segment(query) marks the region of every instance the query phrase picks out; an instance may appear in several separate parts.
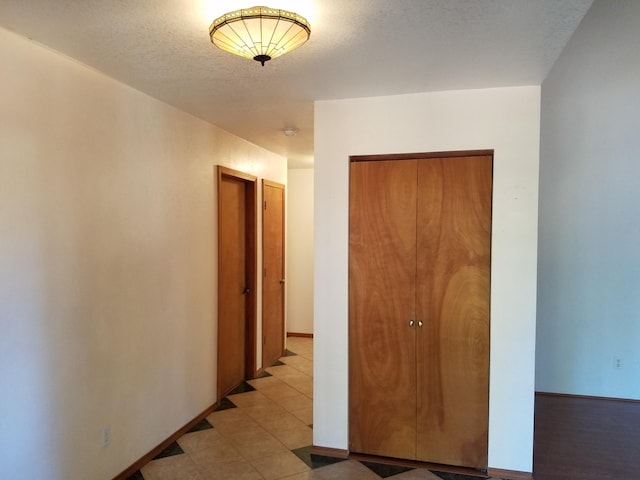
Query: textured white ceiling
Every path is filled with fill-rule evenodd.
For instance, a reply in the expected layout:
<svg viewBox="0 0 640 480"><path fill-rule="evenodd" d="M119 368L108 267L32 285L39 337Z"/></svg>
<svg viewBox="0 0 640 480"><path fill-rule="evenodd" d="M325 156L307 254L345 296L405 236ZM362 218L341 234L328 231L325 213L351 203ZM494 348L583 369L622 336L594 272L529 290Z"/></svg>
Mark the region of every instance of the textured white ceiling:
<svg viewBox="0 0 640 480"><path fill-rule="evenodd" d="M123 82L289 159L290 167L309 165L313 160L313 101L445 90L540 84L594 0L299 0L268 0L267 6L287 8L307 16L312 23L312 36L306 45L261 67L258 63L217 50L208 39L208 26L214 16L228 10L255 5L234 0L0 0L0 25L73 57ZM282 128L292 125L300 130L295 137L284 137Z"/></svg>

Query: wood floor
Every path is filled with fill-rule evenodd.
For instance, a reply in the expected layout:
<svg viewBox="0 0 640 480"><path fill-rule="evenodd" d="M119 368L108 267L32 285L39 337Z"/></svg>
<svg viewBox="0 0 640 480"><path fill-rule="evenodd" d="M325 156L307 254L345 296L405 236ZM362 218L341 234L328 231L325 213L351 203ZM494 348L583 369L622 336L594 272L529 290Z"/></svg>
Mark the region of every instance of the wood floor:
<svg viewBox="0 0 640 480"><path fill-rule="evenodd" d="M624 401L537 394L535 408L534 465L534 480L617 480L640 479L640 402Z"/></svg>

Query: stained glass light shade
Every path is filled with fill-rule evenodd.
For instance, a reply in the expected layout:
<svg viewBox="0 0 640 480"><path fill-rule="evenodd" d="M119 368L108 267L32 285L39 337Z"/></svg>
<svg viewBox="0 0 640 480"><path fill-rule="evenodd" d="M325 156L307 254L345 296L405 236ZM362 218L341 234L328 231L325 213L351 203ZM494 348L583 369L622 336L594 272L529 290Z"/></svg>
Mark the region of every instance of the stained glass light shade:
<svg viewBox="0 0 640 480"><path fill-rule="evenodd" d="M258 61L264 66L264 62L282 55L304 44L310 36L310 26L306 19L293 12L261 6L257 6L227 13L213 21L209 30L211 40L216 47L231 53Z"/></svg>

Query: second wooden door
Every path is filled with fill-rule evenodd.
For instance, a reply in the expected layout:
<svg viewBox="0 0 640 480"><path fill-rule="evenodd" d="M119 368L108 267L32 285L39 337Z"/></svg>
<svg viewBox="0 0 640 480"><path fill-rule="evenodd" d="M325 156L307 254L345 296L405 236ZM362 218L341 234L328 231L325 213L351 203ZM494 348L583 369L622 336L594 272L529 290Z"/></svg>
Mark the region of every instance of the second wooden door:
<svg viewBox="0 0 640 480"><path fill-rule="evenodd" d="M267 367L273 364L284 352L284 303L285 299L284 224L284 185L277 183L263 180L263 312L262 320L263 336L263 367Z"/></svg>

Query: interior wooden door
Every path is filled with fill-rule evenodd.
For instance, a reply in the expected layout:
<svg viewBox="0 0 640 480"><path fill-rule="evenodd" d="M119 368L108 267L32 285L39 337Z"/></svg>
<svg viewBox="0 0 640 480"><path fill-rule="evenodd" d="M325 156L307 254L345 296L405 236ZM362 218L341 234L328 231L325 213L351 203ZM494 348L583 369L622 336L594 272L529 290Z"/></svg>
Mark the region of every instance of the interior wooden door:
<svg viewBox="0 0 640 480"><path fill-rule="evenodd" d="M416 446L415 290L417 161L380 161L376 162L354 162L350 164L349 299L349 451L390 457L415 458Z"/></svg>
<svg viewBox="0 0 640 480"><path fill-rule="evenodd" d="M222 397L255 372L255 194L255 177L218 166L218 398Z"/></svg>
<svg viewBox="0 0 640 480"><path fill-rule="evenodd" d="M417 379L418 383L417 424L417 460L479 468L487 468L488 435L489 363L489 328L492 156L475 156L420 160L418 167L418 197L417 220L418 225L417 266L417 318L420 326L417 330Z"/></svg>
<svg viewBox="0 0 640 480"><path fill-rule="evenodd" d="M284 352L284 312L285 290L284 236L285 228L284 218L285 212L285 186L278 183L263 180L263 282L262 313L263 344L262 349L263 367L271 366Z"/></svg>

